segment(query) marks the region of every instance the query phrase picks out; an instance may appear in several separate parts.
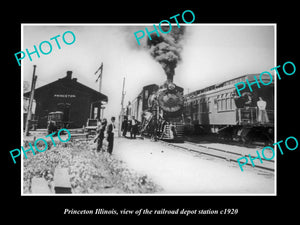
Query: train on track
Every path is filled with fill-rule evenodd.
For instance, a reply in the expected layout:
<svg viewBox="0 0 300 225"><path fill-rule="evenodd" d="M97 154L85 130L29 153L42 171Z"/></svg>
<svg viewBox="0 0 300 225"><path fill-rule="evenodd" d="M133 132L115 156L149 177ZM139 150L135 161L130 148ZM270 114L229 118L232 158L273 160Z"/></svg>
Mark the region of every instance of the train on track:
<svg viewBox="0 0 300 225"><path fill-rule="evenodd" d="M139 121L140 123L139 129L139 133L144 136L149 136L155 139L168 140L176 140L178 141L182 139L184 127L183 120L183 111L184 103L183 92L183 88L176 85L171 81L167 80L164 84L160 85L153 84L145 86L143 88L139 95L130 103L126 106L126 115Z"/></svg>
<svg viewBox="0 0 300 225"><path fill-rule="evenodd" d="M259 88L255 85L252 85L253 92L244 89L239 96L234 85L240 82L245 82L247 79L251 84L254 80L254 76L258 77L260 74L248 74L227 81L212 85L203 89L198 90L185 95L184 108L183 116L184 114L186 128L185 133L194 133L198 134L203 133L214 133L224 139L239 139L245 143L255 140L266 143L273 143L274 131L274 78L270 85ZM270 77L267 75L261 77L264 83L269 83Z"/></svg>
<svg viewBox="0 0 300 225"><path fill-rule="evenodd" d="M184 95L183 88L176 85L172 82L166 82L160 86L154 84L143 87L141 92L131 103L127 105L126 116L131 116L141 122L140 129L141 134L150 136L154 133L159 139L168 140L182 139L183 136L190 135L198 135L210 133L216 134L223 139L239 139L245 143L250 142L255 138L261 138L266 144L273 143L274 139L274 78L270 85L259 88L253 84L252 89L254 91L250 92L244 89L239 96L234 85L239 82L248 80L250 83L254 81L254 76L259 76L259 74L248 74L213 85ZM263 82L268 83L270 80L270 76L262 76ZM263 101L264 108L262 111L258 104Z"/></svg>

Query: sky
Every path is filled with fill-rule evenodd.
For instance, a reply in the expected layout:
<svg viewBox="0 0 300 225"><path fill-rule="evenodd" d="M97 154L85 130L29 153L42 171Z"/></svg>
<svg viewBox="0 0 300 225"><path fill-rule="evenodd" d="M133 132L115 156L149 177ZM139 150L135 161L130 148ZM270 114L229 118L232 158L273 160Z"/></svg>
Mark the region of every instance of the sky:
<svg viewBox="0 0 300 225"><path fill-rule="evenodd" d="M153 24L129 24L125 25L115 24L75 24L52 25L46 24L23 24L22 52L27 48L30 52L34 50L33 46L38 46L43 41L49 41L52 45L52 52L47 55L40 54L40 59L34 54L31 62L27 56L22 61L22 80L31 82L34 64L36 67L37 82L36 87L42 86L66 76L66 71L73 71L72 77L77 79L77 81L95 90L99 91L99 84L95 82L97 78L95 73L103 61L102 93L108 96L109 101L104 112L104 117L118 116L121 109L121 102L123 78L125 77L125 104L134 99L141 91L143 86L154 83L161 84L166 80L166 76L160 64L153 59L145 45L147 35L141 40L142 44L138 45L133 32L147 28L152 29ZM252 24L191 24L186 26L185 32L181 44L182 48L181 55L182 60L178 64L175 70L174 83L184 88L186 93L200 89L216 83L247 74L260 73L264 71L268 71L275 66L275 51L274 47L275 31L274 24ZM65 31L71 31L75 34L76 40L72 45L66 45L61 38ZM50 41L50 38L60 35L58 39L61 49L57 48L54 40ZM44 52L48 50L45 46ZM66 35L66 39L71 37Z"/></svg>

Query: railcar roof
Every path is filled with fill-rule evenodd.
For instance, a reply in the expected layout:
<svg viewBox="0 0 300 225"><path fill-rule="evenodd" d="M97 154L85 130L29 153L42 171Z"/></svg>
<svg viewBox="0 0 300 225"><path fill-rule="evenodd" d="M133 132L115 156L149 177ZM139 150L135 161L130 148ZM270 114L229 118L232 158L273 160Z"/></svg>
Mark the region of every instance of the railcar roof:
<svg viewBox="0 0 300 225"><path fill-rule="evenodd" d="M258 78L260 74L247 74L235 78L218 83L201 89L197 90L185 95L185 97L195 97L201 95L202 93L206 93L211 91L214 90L222 90L229 87L234 87L234 84L244 81L245 81L247 78L250 83L255 80L254 78L255 76ZM262 76L262 81L264 81L264 83L268 83L270 81L270 77L268 75L264 74ZM274 82L274 77L272 74L272 85Z"/></svg>

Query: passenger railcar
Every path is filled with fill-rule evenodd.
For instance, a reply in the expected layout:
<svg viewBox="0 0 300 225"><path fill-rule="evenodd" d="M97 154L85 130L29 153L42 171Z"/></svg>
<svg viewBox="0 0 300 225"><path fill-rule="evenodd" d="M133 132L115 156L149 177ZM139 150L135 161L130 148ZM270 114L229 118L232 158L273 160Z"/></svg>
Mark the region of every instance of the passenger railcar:
<svg viewBox="0 0 300 225"><path fill-rule="evenodd" d="M259 74L249 74L204 88L185 95L184 110L185 125L190 128L196 133L205 132L216 133L227 138L239 137L245 142L250 141L253 135L260 135L265 137L269 142L273 141L274 131L274 85L273 78L271 84L267 86L261 85L259 89L256 84L251 86L254 91L251 92L245 88L239 97L236 91L235 84L242 81L246 82L246 78L251 84L254 80L254 76L259 77ZM258 109L258 102L260 99L265 101L266 106L265 113ZM270 76L262 76L263 83L268 83L270 80ZM263 112L264 117L261 116Z"/></svg>

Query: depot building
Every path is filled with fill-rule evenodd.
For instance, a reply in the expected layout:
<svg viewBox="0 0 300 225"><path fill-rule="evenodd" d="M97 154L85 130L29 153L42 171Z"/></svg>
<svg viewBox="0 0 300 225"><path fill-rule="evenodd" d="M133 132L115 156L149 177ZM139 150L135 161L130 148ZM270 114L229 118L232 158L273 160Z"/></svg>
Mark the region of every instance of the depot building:
<svg viewBox="0 0 300 225"><path fill-rule="evenodd" d="M80 128L85 126L88 118L100 118L101 108L103 104L107 103L108 97L101 93L78 82L76 78L72 78L72 71L67 71L66 76L46 85L40 87L35 89L34 98L36 103L35 114L35 118L37 121L37 128L46 128L47 126L48 117L49 113L58 111L63 112L63 121L69 122L69 128ZM24 94L24 97L30 97L30 91Z"/></svg>

